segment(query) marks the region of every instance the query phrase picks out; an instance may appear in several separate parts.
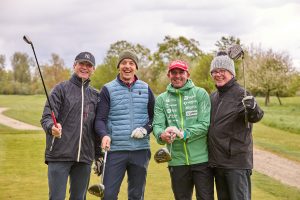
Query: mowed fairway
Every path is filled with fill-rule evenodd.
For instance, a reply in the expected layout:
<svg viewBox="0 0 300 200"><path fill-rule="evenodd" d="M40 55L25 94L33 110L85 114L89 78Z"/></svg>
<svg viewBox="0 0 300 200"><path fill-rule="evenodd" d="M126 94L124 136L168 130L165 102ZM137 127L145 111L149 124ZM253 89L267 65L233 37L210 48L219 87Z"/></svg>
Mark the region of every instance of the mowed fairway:
<svg viewBox="0 0 300 200"><path fill-rule="evenodd" d="M0 199L26 199L39 200L48 198L47 175L47 167L44 163L44 145L45 147L44 134L42 131L19 131L0 125ZM169 176L166 164L158 164L154 162L153 157L154 152L162 146L157 145L155 140L152 136L151 143L152 156L148 172L147 183L145 195L145 200L154 200L158 199L165 200L169 200L174 199L172 194ZM10 116L20 120L36 125L38 125L45 99L43 96L6 96L0 95L0 107L11 107ZM293 199L295 200L300 199L300 191L294 188L288 187L268 177L253 171L253 199L268 199L272 200ZM127 200L127 194L126 190L127 184L125 177L118 199L123 200ZM92 174L90 184L94 184L99 182L99 178ZM95 200L100 199L88 194L87 199ZM259 141L262 133L255 134L255 139ZM255 131L259 132L262 128L257 125ZM293 151L299 152L298 145ZM272 143L276 143L275 139Z"/></svg>

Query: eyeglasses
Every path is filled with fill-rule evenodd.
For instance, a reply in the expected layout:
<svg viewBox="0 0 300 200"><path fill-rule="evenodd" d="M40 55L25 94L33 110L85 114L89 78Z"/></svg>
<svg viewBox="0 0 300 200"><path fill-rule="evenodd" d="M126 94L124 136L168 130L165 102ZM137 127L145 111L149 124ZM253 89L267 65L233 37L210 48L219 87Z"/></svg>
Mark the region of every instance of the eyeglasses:
<svg viewBox="0 0 300 200"><path fill-rule="evenodd" d="M211 72L212 77L213 76L216 76L217 74L222 75L224 75L226 71L225 69L218 69L220 70L215 70Z"/></svg>

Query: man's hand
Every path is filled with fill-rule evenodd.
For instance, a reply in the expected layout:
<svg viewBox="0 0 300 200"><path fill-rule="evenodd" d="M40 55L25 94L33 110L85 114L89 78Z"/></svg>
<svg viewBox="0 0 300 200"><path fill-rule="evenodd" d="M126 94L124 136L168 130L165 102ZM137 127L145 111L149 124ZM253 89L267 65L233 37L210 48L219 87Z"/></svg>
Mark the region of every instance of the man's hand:
<svg viewBox="0 0 300 200"><path fill-rule="evenodd" d="M177 135L177 138L178 136L181 140L184 136L184 132L179 130L178 128L174 126L169 126L171 127L167 127L165 131L166 132L170 133L171 135L172 133Z"/></svg>
<svg viewBox="0 0 300 200"><path fill-rule="evenodd" d="M95 159L94 164L93 171L94 169L94 174L97 174L95 175L100 176L102 174L103 170L103 157L99 157L98 159Z"/></svg>
<svg viewBox="0 0 300 200"><path fill-rule="evenodd" d="M253 96L247 96L243 98L242 101L243 104L246 109L251 109L251 110L255 109L255 108L257 104Z"/></svg>
<svg viewBox="0 0 300 200"><path fill-rule="evenodd" d="M106 135L107 136L105 136L102 138L101 147L103 149L106 151L108 151L110 149L111 139L110 137Z"/></svg>
<svg viewBox="0 0 300 200"><path fill-rule="evenodd" d="M161 140L169 144L173 143L173 141L174 141L176 137L176 133L175 133L172 131L168 131L170 130L163 132L160 136Z"/></svg>
<svg viewBox="0 0 300 200"><path fill-rule="evenodd" d="M135 138L140 139L146 136L147 134L147 130L145 128L141 127L134 129L131 135L132 138Z"/></svg>
<svg viewBox="0 0 300 200"><path fill-rule="evenodd" d="M54 124L51 129L52 130L52 134L54 137L61 138L62 132L62 127L60 123L57 123L57 128Z"/></svg>

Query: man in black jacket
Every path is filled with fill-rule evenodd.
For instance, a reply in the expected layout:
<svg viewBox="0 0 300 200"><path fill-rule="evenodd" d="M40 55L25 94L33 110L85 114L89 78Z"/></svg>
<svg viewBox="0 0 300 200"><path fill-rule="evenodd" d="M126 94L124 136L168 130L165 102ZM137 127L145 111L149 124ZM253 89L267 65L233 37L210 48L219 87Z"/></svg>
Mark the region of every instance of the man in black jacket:
<svg viewBox="0 0 300 200"><path fill-rule="evenodd" d="M51 92L50 99L57 121L56 127L51 117L51 111L48 102L46 103L41 121L42 126L46 134L46 140L45 161L48 166L49 199L58 200L64 200L65 196L68 177L70 177L70 199L82 200L86 199L86 194L89 182L92 162L95 158L96 154L100 154L100 144L96 144L96 139L94 129L93 130L98 94L96 90L89 86L90 78L95 69L95 58L90 52L82 52L76 56L73 67L74 73L69 80L59 83Z"/></svg>
<svg viewBox="0 0 300 200"><path fill-rule="evenodd" d="M219 200L251 200L251 182L250 177L252 173L253 163L253 155L252 124L261 120L264 114L253 97L248 92L246 98L244 95L244 89L237 82L235 78L235 70L233 60L225 53L219 53L213 60L211 64L210 71L212 77L218 90L211 94L211 122L208 136L209 146L209 164L214 170L217 193Z"/></svg>

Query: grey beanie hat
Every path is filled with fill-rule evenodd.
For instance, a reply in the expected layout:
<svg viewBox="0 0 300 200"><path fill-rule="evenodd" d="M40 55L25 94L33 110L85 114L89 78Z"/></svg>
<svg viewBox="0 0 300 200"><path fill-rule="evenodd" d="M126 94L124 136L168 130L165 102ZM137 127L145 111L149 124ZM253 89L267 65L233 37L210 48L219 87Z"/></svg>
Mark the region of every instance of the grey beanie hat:
<svg viewBox="0 0 300 200"><path fill-rule="evenodd" d="M138 70L139 65L139 61L137 56L134 52L126 50L126 51L121 52L119 56L118 65L117 63L117 68L119 68L119 66L122 60L125 59L130 59L134 61L136 65L136 66Z"/></svg>
<svg viewBox="0 0 300 200"><path fill-rule="evenodd" d="M234 77L235 75L235 69L233 60L227 55L221 55L217 56L212 60L210 68L210 74L213 70L218 69L225 69L229 71Z"/></svg>

